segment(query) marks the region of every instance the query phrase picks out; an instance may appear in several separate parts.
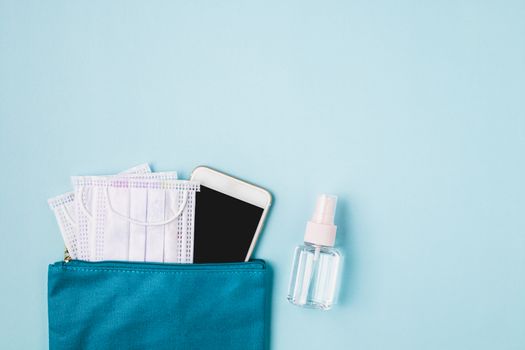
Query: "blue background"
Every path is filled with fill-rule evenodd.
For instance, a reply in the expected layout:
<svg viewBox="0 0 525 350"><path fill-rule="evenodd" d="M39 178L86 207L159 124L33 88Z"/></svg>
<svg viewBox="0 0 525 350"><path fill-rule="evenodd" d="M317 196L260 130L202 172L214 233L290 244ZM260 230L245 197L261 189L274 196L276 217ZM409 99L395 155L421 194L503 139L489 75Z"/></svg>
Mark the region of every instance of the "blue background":
<svg viewBox="0 0 525 350"><path fill-rule="evenodd" d="M0 349L45 349L47 345L46 296L46 264L62 257L62 242L46 199L70 189L69 175L113 173L148 160L157 171L177 170L186 178L196 165L207 164L272 190L275 203L255 255L272 263L275 272L271 342L274 349L525 349L525 2L521 1L172 1L0 1L0 194L1 252ZM326 313L291 306L285 299L293 247L302 241L305 223L312 211L316 194L324 192L339 194L338 244L346 256L340 305Z"/></svg>

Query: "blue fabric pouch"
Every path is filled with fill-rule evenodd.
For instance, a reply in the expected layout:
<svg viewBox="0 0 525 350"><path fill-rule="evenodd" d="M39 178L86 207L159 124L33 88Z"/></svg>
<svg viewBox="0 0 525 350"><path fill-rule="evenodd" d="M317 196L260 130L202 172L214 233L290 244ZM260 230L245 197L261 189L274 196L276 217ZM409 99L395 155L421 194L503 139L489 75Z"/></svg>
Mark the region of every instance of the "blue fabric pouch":
<svg viewBox="0 0 525 350"><path fill-rule="evenodd" d="M48 302L50 350L75 349L196 349L261 350L267 348L267 294L269 279L265 262L261 260L239 263L195 264L169 264L118 262L87 262L74 260L69 262L58 262L48 267Z"/></svg>

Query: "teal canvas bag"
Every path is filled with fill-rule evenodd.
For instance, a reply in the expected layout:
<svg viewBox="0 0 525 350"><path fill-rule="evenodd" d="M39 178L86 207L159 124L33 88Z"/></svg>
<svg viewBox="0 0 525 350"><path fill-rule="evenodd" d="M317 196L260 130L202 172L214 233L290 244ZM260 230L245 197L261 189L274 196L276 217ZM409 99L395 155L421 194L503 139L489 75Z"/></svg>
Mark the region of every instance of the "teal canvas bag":
<svg viewBox="0 0 525 350"><path fill-rule="evenodd" d="M121 262L86 262L73 260L69 262L58 262L48 267L48 295L49 345L51 350L74 349L113 349L195 349L262 350L268 347L267 331L268 315L268 286L270 282L265 262L261 260L239 263L195 264L168 264Z"/></svg>

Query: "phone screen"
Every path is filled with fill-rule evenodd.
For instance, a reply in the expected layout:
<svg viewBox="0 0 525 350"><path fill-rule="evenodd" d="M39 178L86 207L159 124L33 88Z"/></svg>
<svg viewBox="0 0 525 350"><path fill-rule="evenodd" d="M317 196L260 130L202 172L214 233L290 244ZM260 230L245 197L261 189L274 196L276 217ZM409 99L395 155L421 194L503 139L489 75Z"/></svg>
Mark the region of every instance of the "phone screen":
<svg viewBox="0 0 525 350"><path fill-rule="evenodd" d="M194 263L235 262L241 262L245 260L264 209L201 185L200 190L196 195L194 249Z"/></svg>

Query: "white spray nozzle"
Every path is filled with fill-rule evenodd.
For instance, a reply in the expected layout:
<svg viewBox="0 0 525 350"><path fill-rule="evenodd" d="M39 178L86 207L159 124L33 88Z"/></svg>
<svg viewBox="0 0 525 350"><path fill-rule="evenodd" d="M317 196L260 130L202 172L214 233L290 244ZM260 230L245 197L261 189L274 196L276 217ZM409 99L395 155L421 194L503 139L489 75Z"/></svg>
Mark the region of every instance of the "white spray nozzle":
<svg viewBox="0 0 525 350"><path fill-rule="evenodd" d="M334 219L337 202L337 196L333 195L322 194L318 196L314 212L310 221L320 224L333 225L334 223Z"/></svg>
<svg viewBox="0 0 525 350"><path fill-rule="evenodd" d="M305 241L314 244L326 246L333 246L335 242L336 231L337 227L334 224L334 219L337 201L337 196L324 194L318 196L315 209L311 219L307 224L305 235Z"/></svg>

